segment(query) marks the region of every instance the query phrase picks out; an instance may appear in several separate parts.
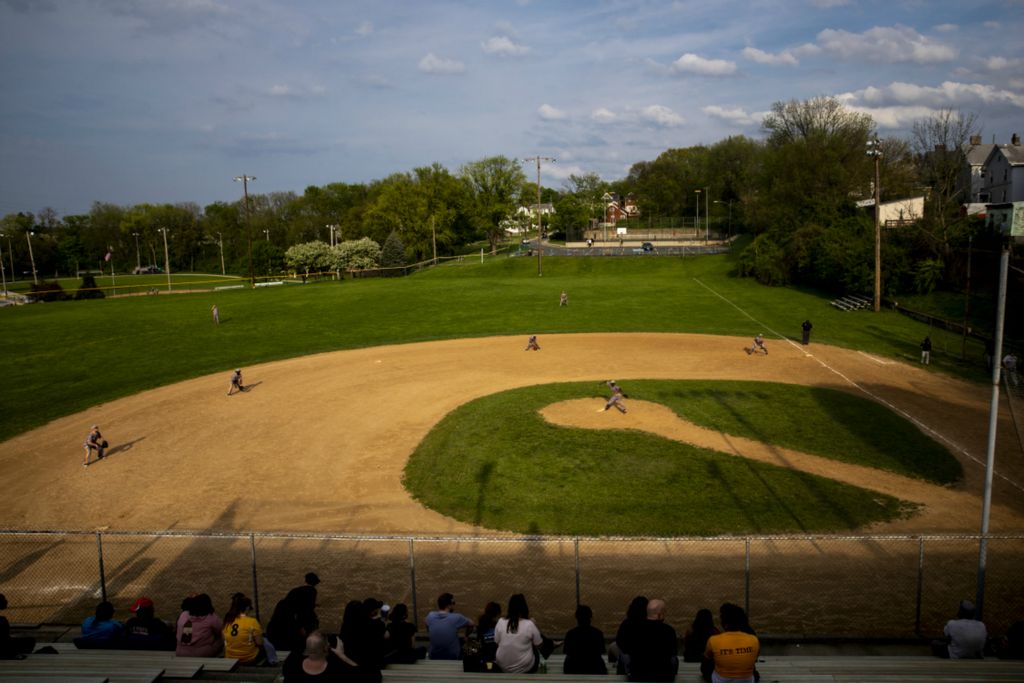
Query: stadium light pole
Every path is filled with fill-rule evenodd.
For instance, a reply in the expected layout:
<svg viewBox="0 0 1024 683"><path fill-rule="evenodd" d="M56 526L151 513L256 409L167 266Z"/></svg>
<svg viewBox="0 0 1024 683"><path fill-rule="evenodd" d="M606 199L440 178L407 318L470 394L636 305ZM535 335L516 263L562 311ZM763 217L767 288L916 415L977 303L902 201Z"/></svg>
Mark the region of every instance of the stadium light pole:
<svg viewBox="0 0 1024 683"><path fill-rule="evenodd" d="M171 283L171 272L169 262L169 251L167 238L168 232L167 228L160 228L159 231L163 234L163 239L165 255L165 269L167 281L167 287L169 293L172 290Z"/></svg>
<svg viewBox="0 0 1024 683"><path fill-rule="evenodd" d="M34 284L38 285L38 281L36 267L34 260L34 257L31 240L31 235L35 232L31 230L26 230L26 239L27 239Z"/></svg>
<svg viewBox="0 0 1024 683"><path fill-rule="evenodd" d="M218 231L218 238L221 264L222 268L222 275L226 275L226 272L224 256L223 243L222 233Z"/></svg>
<svg viewBox="0 0 1024 683"><path fill-rule="evenodd" d="M696 197L695 220L695 238L699 239L699 217L700 197L701 189L695 190Z"/></svg>
<svg viewBox="0 0 1024 683"><path fill-rule="evenodd" d="M251 221L249 203L249 198L247 190L247 182L256 180L256 177L243 174L244 175L233 177L234 182L243 182L243 187L246 219L248 238L248 251L250 282L251 286L255 287L255 279L252 250L252 238Z"/></svg>
<svg viewBox="0 0 1024 683"><path fill-rule="evenodd" d="M532 161L536 161L537 177L537 202L536 206L537 218L538 240L537 250L538 252L538 276L542 276L542 260L541 205L541 161L557 162L555 158L539 156L524 158L522 162Z"/></svg>
<svg viewBox="0 0 1024 683"><path fill-rule="evenodd" d="M136 242L137 262L137 271L141 272L141 258L139 238L139 232L132 232Z"/></svg>
<svg viewBox="0 0 1024 683"><path fill-rule="evenodd" d="M4 266L2 256L2 247L0 247L0 276L2 276L3 292L5 299L8 294L6 279L6 269ZM0 233L0 238L4 237Z"/></svg>
<svg viewBox="0 0 1024 683"><path fill-rule="evenodd" d="M867 155L874 158L874 169L875 173L874 190L875 263L873 308L875 312L880 312L881 272L880 245L881 240L880 223L880 163L882 152L880 145L881 141L876 137L867 142Z"/></svg>
<svg viewBox="0 0 1024 683"><path fill-rule="evenodd" d="M270 230L268 229L264 229L263 232L264 232L266 237L266 241L268 242L270 241L269 236Z"/></svg>

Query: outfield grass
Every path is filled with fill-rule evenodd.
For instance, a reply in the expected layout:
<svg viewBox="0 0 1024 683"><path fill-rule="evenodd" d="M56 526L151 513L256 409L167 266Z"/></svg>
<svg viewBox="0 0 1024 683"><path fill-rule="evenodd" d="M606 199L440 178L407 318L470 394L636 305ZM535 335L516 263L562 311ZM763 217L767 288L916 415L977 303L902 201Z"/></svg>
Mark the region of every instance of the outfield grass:
<svg viewBox="0 0 1024 683"><path fill-rule="evenodd" d="M459 407L438 424L415 451L405 469L404 485L425 505L464 522L523 533L602 535L703 535L850 530L912 513L915 506L888 496L824 478L694 447L645 433L567 428L546 423L537 411L555 401L593 397L593 383L566 383L528 387L488 396ZM837 391L751 382L630 381L630 394L668 405L691 420L733 434L943 483L960 476L959 462L906 421L869 402ZM806 428L798 429L782 414L798 412ZM885 444L881 443L878 427L867 420L876 417L884 419ZM763 410L765 405L793 405L794 411Z"/></svg>
<svg viewBox="0 0 1024 683"><path fill-rule="evenodd" d="M134 297L43 304L0 309L0 440L101 402L192 377L267 361L331 350L438 339L529 333L646 331L750 335L759 332L798 337L803 318L814 321L814 341L861 349L884 356L916 361L918 344L928 328L891 311L844 313L829 306L828 299L815 293L760 286L751 280L734 277L732 257L546 257L543 277L537 277L536 259L501 257L483 263L469 258L405 278L360 280L170 296ZM934 333L933 368L984 379L980 348L971 350L979 365L962 366L948 354L941 338ZM208 311L217 303L223 324L214 328ZM563 289L569 293L569 308L558 308L558 294Z"/></svg>

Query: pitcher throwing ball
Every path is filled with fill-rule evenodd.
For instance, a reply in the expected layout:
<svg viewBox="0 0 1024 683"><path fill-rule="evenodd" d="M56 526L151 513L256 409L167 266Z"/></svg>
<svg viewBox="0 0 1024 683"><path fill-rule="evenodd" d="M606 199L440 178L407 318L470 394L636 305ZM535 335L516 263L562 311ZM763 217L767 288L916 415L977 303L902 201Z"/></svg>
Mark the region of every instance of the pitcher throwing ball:
<svg viewBox="0 0 1024 683"><path fill-rule="evenodd" d="M624 414L628 411L622 402L622 398L627 398L619 385L613 380L608 380L606 383L611 392L611 396L607 400L605 407L600 412L607 411L609 408L614 407Z"/></svg>

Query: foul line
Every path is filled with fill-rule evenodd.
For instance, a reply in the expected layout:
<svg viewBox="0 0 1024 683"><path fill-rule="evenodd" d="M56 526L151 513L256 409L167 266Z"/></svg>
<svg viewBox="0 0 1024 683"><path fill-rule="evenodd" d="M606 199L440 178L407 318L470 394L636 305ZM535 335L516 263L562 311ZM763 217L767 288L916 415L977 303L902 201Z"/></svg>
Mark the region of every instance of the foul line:
<svg viewBox="0 0 1024 683"><path fill-rule="evenodd" d="M974 456L964 447L923 423L913 416L879 396L873 393L811 353L803 349L793 341L762 323L745 310L704 283L698 278L694 278L695 282L735 309L762 328L768 330L780 340L788 343L807 357L811 358L823 368L836 375L850 385L876 401L884 405L911 422L919 428L983 468L986 464ZM1019 490L1024 492L1024 487L995 470L993 474Z"/></svg>

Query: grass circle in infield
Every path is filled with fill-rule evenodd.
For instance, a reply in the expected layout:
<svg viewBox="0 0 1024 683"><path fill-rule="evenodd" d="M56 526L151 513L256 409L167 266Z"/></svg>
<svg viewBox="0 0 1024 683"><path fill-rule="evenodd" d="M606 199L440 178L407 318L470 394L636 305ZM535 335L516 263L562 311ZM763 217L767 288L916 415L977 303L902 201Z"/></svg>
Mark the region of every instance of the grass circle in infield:
<svg viewBox="0 0 1024 683"><path fill-rule="evenodd" d="M870 400L832 389L765 382L649 380L617 380L627 393L628 415L601 410L608 387L590 382L536 385L497 393L463 404L438 423L416 449L405 468L403 483L418 501L441 513L478 526L524 533L582 535L713 535L729 533L829 532L853 530L915 514L918 504L885 490L901 491L901 478L937 488L959 481L964 471L952 454L903 418ZM658 433L676 421L692 429L725 436L724 449L702 447L699 440ZM820 464L820 469L787 466L801 459ZM872 480L895 478L893 489L878 488ZM750 456L760 449L770 456L759 460Z"/></svg>

